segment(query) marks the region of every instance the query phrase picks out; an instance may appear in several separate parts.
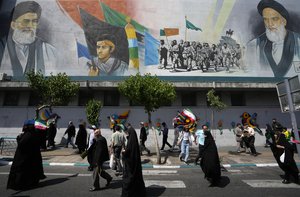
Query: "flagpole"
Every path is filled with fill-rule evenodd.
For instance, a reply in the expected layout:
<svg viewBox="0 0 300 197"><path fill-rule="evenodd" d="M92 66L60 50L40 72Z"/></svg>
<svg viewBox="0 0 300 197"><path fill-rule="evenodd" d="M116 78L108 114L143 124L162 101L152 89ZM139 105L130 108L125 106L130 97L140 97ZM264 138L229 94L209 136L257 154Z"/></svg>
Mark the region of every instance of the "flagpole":
<svg viewBox="0 0 300 197"><path fill-rule="evenodd" d="M75 37L75 32L74 35L76 43L77 55L78 65L79 67L79 63L78 50L78 43L76 35Z"/></svg>
<svg viewBox="0 0 300 197"><path fill-rule="evenodd" d="M187 38L187 27L186 27L185 28L185 42ZM185 26L187 25L186 24L187 16L185 14Z"/></svg>

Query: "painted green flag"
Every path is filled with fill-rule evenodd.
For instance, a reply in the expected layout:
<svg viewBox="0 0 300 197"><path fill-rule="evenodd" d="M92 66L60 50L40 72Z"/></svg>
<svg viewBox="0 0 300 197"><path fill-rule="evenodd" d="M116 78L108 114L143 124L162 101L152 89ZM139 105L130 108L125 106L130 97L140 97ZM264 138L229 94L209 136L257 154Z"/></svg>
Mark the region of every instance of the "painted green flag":
<svg viewBox="0 0 300 197"><path fill-rule="evenodd" d="M128 23L126 20L129 16L123 14L116 11L112 9L108 6L101 2L100 3L101 7L104 14L105 20L106 22L112 25L123 27L125 27ZM134 20L130 20L132 21L130 22L138 32L143 33L145 32L143 31L148 31L148 29L142 25L138 23Z"/></svg>
<svg viewBox="0 0 300 197"><path fill-rule="evenodd" d="M189 29L198 31L198 30L202 31L202 29L198 27L197 27L189 21L186 19L186 28Z"/></svg>

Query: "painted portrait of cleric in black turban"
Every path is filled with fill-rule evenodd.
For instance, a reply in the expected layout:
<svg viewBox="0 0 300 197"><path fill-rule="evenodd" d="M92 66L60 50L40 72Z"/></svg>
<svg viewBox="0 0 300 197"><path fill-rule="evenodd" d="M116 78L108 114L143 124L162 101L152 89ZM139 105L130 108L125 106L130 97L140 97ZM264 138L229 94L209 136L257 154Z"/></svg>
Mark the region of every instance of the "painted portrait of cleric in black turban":
<svg viewBox="0 0 300 197"><path fill-rule="evenodd" d="M12 18L10 24L10 31L7 37L6 45L1 62L0 71L12 76L24 76L26 72L31 71L39 72L45 75L47 69L55 68L56 62L56 51L54 47L45 41L37 35L37 30L41 19L42 9L38 3L34 1L25 1L17 4L14 8L12 12Z"/></svg>
<svg viewBox="0 0 300 197"><path fill-rule="evenodd" d="M257 6L257 11L261 17L264 25L264 32L247 44L246 59L248 65L249 73L253 72L257 75L275 77L292 77L300 73L300 37L299 33L293 31L289 28L288 24L292 22L292 18L289 12L284 5L274 0L261 0Z"/></svg>

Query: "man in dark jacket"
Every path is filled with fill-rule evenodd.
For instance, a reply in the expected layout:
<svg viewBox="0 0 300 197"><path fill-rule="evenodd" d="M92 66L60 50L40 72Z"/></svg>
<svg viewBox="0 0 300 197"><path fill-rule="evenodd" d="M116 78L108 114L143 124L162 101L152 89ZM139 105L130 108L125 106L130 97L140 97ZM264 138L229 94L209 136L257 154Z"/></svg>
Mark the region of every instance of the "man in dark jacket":
<svg viewBox="0 0 300 197"><path fill-rule="evenodd" d="M150 151L147 147L146 149L145 143L147 139L147 134L146 129L144 125L144 122L141 122L140 125L141 125L140 134L140 155L141 153L141 156L143 151L147 151L148 155L150 155Z"/></svg>
<svg viewBox="0 0 300 197"><path fill-rule="evenodd" d="M100 189L99 175L105 179L106 179L107 183L106 186L109 186L110 182L111 182L112 178L102 167L103 163L108 160L109 160L109 154L108 150L107 143L106 139L101 135L101 133L100 129L96 129L94 133L95 137L94 140L94 147L93 151L94 151L93 157L93 161L92 163L94 167L93 176L93 187L89 189L91 190L89 191L95 191Z"/></svg>
<svg viewBox="0 0 300 197"><path fill-rule="evenodd" d="M274 117L272 120L272 128L274 132L279 131L281 131L282 133L283 127Z"/></svg>
<svg viewBox="0 0 300 197"><path fill-rule="evenodd" d="M65 135L67 134L68 135L67 140L67 142L65 147L68 148L68 147L69 142L73 147L73 149L76 149L76 147L74 143L73 142L73 137L74 139L76 132L75 127L72 122L73 121L69 121L69 124L67 129L64 134Z"/></svg>
<svg viewBox="0 0 300 197"><path fill-rule="evenodd" d="M165 122L162 123L163 129L161 130L163 134L163 139L162 146L160 150L164 150L165 144L169 146L171 148L172 148L171 144L169 144L167 140L168 136L168 128Z"/></svg>

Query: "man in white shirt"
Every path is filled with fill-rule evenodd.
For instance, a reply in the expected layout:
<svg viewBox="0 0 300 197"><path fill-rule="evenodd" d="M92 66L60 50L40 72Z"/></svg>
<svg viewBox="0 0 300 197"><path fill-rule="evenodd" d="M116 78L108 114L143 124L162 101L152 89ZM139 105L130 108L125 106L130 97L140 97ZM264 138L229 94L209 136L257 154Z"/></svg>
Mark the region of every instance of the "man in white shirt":
<svg viewBox="0 0 300 197"><path fill-rule="evenodd" d="M254 129L247 124L245 124L245 129L243 130L246 130L249 134L249 147L251 151L251 153L253 156L257 156L257 153L254 145L255 139L255 133Z"/></svg>
<svg viewBox="0 0 300 197"><path fill-rule="evenodd" d="M202 156L204 147L204 143L205 139L204 131L207 131L208 129L207 125L202 125L202 129L197 130L195 134L195 144L197 145L198 142L198 147L199 149L197 157L195 159L194 163L196 166L198 161Z"/></svg>
<svg viewBox="0 0 300 197"><path fill-rule="evenodd" d="M94 131L98 128L94 125L92 125L91 128L91 130L88 137L88 149L87 147L88 152L87 159L89 163L88 171L89 169L89 171L93 171L92 161L93 159L93 153L90 149L90 148L92 145L94 141L93 142L94 138Z"/></svg>

